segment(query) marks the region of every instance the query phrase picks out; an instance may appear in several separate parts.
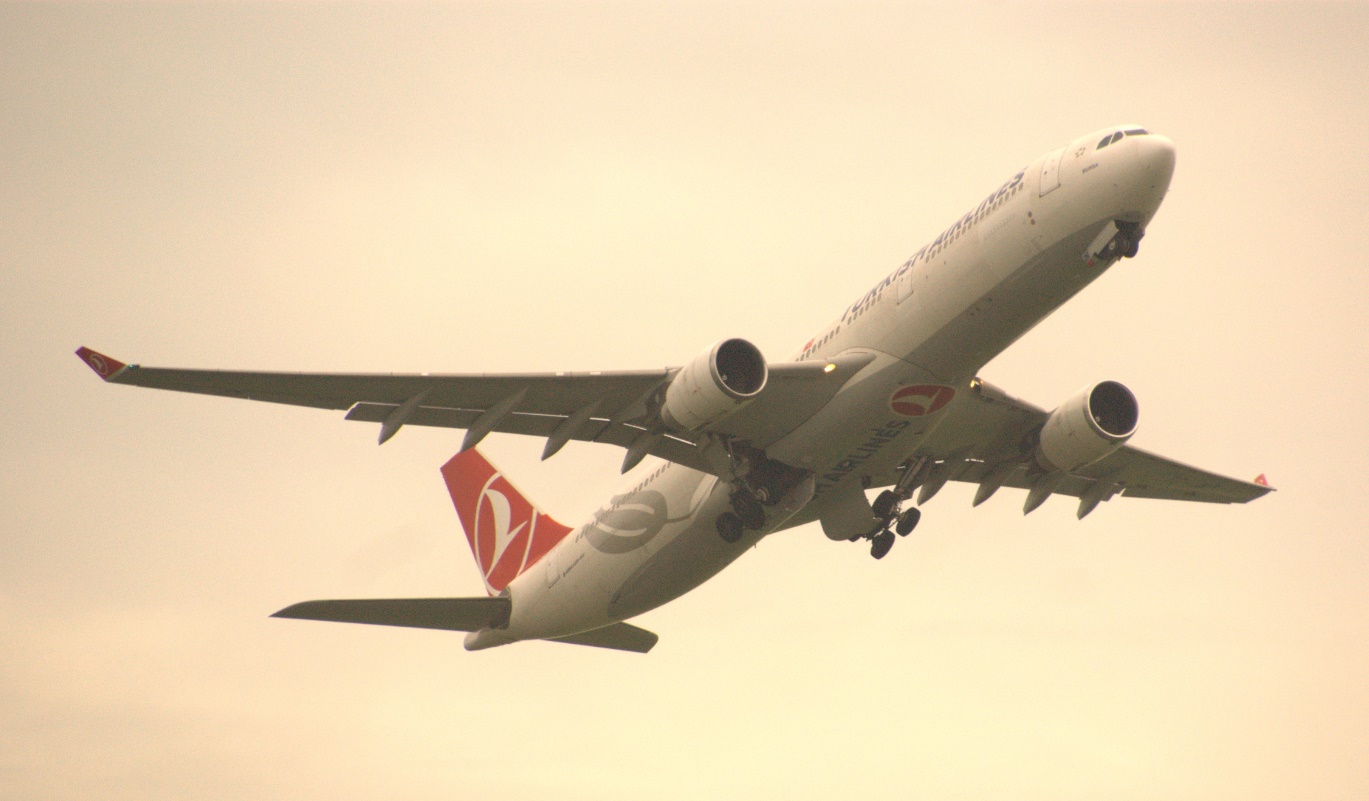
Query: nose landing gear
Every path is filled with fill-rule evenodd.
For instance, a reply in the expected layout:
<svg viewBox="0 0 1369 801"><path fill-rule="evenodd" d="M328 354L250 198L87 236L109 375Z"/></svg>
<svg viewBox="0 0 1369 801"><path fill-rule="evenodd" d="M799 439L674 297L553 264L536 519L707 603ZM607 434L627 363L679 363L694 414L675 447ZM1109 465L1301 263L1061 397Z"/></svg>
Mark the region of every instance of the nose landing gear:
<svg viewBox="0 0 1369 801"><path fill-rule="evenodd" d="M1133 258L1139 253L1139 244L1145 233L1138 223L1123 221L1114 221L1103 228L1083 254L1084 260L1092 267L1100 263L1109 264L1121 258Z"/></svg>
<svg viewBox="0 0 1369 801"><path fill-rule="evenodd" d="M1122 258L1133 258L1139 253L1139 244L1144 235L1144 231L1140 229L1137 223L1117 222L1118 232L1115 242L1116 251Z"/></svg>

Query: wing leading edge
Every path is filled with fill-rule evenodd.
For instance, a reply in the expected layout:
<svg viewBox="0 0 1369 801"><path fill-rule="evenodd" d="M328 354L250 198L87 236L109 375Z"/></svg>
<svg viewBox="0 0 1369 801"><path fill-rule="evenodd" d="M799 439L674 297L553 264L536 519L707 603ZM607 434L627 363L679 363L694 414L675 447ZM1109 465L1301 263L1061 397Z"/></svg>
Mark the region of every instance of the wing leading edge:
<svg viewBox="0 0 1369 801"><path fill-rule="evenodd" d="M124 363L84 347L75 353L109 383L336 410L347 410L346 420L381 423L381 443L406 424L467 429L463 450L472 447L491 431L547 437L546 459L569 440L601 442L626 448L649 441L646 453L710 473L716 469L699 451L700 435L651 431L649 405L679 368L634 371L484 374L381 374L254 372L146 367ZM874 358L869 354L851 353L830 360L770 365L767 386L744 412L745 418L728 421L727 433L762 449L816 413L849 379Z"/></svg>

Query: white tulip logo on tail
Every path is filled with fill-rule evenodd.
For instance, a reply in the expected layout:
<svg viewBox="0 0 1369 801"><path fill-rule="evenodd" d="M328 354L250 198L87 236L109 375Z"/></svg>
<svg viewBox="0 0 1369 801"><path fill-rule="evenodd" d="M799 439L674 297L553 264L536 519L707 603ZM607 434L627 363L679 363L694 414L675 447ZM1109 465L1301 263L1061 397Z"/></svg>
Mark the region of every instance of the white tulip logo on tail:
<svg viewBox="0 0 1369 801"><path fill-rule="evenodd" d="M502 590L515 578L539 560L571 530L538 510L487 460L474 448L456 455L443 466L442 472L468 540L489 592L495 594Z"/></svg>
<svg viewBox="0 0 1369 801"><path fill-rule="evenodd" d="M486 546L488 541L493 541L493 553L488 562L482 564L487 579L508 549L510 544L529 523L526 519L513 526L513 511L511 503L503 493L491 486L501 475L495 474L483 489L478 504L475 517L475 539L477 546ZM531 522L535 522L536 513L534 510ZM486 548L480 547L478 553Z"/></svg>

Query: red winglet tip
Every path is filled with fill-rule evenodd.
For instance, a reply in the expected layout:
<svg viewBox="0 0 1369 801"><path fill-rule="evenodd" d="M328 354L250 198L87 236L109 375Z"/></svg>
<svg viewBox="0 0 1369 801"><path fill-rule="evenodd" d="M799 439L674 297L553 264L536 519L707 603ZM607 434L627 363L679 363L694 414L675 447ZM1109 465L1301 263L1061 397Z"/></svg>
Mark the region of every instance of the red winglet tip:
<svg viewBox="0 0 1369 801"><path fill-rule="evenodd" d="M1254 479L1254 483L1266 487L1270 486L1265 474L1262 473Z"/></svg>
<svg viewBox="0 0 1369 801"><path fill-rule="evenodd" d="M125 368L126 364L85 347L81 347L75 352L92 370L104 380L108 380Z"/></svg>

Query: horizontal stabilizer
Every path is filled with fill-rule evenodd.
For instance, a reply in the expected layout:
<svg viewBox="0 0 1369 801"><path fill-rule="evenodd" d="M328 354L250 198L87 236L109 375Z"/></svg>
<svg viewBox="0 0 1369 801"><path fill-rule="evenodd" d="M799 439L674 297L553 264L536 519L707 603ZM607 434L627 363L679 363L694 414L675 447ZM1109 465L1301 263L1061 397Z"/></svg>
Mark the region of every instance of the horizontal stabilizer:
<svg viewBox="0 0 1369 801"><path fill-rule="evenodd" d="M490 627L499 628L507 625L511 609L511 601L505 597L478 597L473 598L362 599L358 600L322 600L301 602L276 612L272 617L459 631L475 631Z"/></svg>
<svg viewBox="0 0 1369 801"><path fill-rule="evenodd" d="M569 636L553 639L549 641L642 653L648 653L660 638L654 633L623 622L619 622L608 626Z"/></svg>

